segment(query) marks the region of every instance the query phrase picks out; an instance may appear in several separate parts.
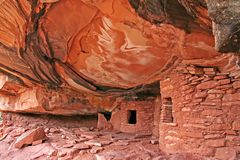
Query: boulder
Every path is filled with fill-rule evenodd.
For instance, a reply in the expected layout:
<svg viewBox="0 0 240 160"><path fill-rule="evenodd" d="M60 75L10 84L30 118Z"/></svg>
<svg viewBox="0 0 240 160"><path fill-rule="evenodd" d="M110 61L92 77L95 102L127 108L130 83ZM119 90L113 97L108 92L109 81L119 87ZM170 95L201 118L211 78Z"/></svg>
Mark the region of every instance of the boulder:
<svg viewBox="0 0 240 160"><path fill-rule="evenodd" d="M24 133L19 137L17 139L14 145L17 148L21 148L25 145L29 145L36 142L37 141L46 140L47 138L45 134L44 130L41 126L40 128L30 130Z"/></svg>

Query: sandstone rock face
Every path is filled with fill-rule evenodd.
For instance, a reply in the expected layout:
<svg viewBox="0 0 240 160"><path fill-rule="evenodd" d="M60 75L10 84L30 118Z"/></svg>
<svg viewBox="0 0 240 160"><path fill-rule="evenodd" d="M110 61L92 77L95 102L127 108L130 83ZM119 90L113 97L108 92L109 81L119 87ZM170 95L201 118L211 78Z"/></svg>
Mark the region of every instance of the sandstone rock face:
<svg viewBox="0 0 240 160"><path fill-rule="evenodd" d="M17 80L17 88L13 93L12 89L2 87L1 92L9 94L2 100L6 103L1 110L30 111L30 107L24 108L20 99L22 93L22 87L26 87L30 90L24 92L35 95L33 86L40 88L60 89L66 91L88 94L80 97L86 102L77 105L85 108L86 104L94 106L103 106L108 109L113 105L117 97L128 94L135 94L144 88L143 85L148 84L160 79L184 59L204 59L213 58L220 55L214 48L214 38L211 32L212 27L211 22L218 23L227 21L230 16L222 16L223 21L214 19L219 10L228 4L221 2L212 2L183 0L175 1L122 0L100 1L76 0L64 1L28 1L24 0L18 1L9 1L3 0L1 4L1 12L0 57L0 67L1 71L14 79L14 84ZM45 113L59 105L66 106L73 105L68 102L60 102L54 95L51 104L38 103L40 108L46 108L31 111L36 112ZM223 51L236 51L237 43L219 37L221 30L214 32L217 48L221 48L222 40L235 46ZM229 9L233 19L237 19L237 2L231 1ZM105 104L102 95L107 96L111 95L109 103ZM79 113L74 109L69 109L69 114ZM1 79L1 83L11 83L5 79ZM19 101L18 105L12 104L11 100ZM18 96L9 98L10 93ZM56 110L52 114L60 113L62 111ZM235 35L234 29L228 32ZM68 94L59 96L68 97ZM80 114L85 112L80 109ZM228 24L234 22L230 20Z"/></svg>
<svg viewBox="0 0 240 160"><path fill-rule="evenodd" d="M88 103L94 106L106 106L108 108L113 105L116 97L112 98L109 104L102 103L102 96L111 95L134 94L142 89L143 85L151 83L161 78L164 73L166 73L183 59L205 59L219 55L214 49L214 38L211 34L211 21L207 14L206 3L202 1L194 2L194 5L189 5L190 1L175 1L171 2L157 1L138 1L130 0L93 1L84 0L56 1L31 1L23 0L19 1L1 1L1 13L0 56L1 61L0 66L1 71L17 80L18 88L25 87L29 88L28 94L35 95L33 86L40 88L61 89L65 92L66 90L90 95L84 95L86 100L95 95L101 96L95 98L99 99ZM57 104L70 105L69 102L60 102L54 95L52 105L42 103L38 103L40 107L47 108L46 112L53 109ZM21 105L21 99L14 97L15 101L19 101L20 105L16 105L11 102L11 106L15 105L15 107L3 107L1 110L30 111L29 107L24 109ZM12 101L13 98L8 96L3 101L6 103ZM8 88L0 90L5 93L13 94ZM21 97L22 92L18 90L17 97ZM75 109L70 109L72 114L76 113ZM39 109L38 112L45 112L45 110ZM1 80L1 83L6 83L6 80ZM56 110L53 114L61 112Z"/></svg>
<svg viewBox="0 0 240 160"><path fill-rule="evenodd" d="M240 75L239 53L240 27L239 10L240 2L236 0L123 0L16 0L0 0L0 111L21 112L27 112L40 114L69 115L94 115L108 111L113 113L110 121L106 121L103 115L99 115L99 128L112 128L124 132L150 134L160 138L160 149L171 152L190 152L212 157L223 158L234 158L239 151L230 149L239 145L239 119ZM81 138L96 138L96 135L88 133ZM96 148L90 151L95 154L102 151L102 148ZM72 148L73 144L67 144L63 148ZM58 155L65 156L64 151ZM37 140L34 144L42 143ZM82 130L75 132L82 134ZM48 131L54 133L54 129ZM227 157L228 152L231 156Z"/></svg>

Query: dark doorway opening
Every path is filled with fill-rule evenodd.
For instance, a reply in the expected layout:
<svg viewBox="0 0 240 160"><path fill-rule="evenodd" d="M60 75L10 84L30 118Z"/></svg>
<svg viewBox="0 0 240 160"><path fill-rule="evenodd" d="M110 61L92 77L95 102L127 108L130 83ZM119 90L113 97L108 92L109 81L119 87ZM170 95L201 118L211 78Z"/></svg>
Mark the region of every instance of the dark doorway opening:
<svg viewBox="0 0 240 160"><path fill-rule="evenodd" d="M103 114L107 121L110 121L112 114L111 112L105 112L101 113Z"/></svg>
<svg viewBox="0 0 240 160"><path fill-rule="evenodd" d="M137 111L135 110L128 110L128 124L136 124L137 122Z"/></svg>

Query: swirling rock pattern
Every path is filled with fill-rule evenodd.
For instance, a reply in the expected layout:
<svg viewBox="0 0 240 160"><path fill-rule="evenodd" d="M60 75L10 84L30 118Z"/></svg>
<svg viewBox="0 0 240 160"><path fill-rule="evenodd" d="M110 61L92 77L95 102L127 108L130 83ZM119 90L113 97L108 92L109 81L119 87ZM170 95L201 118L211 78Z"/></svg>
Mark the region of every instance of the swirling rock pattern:
<svg viewBox="0 0 240 160"><path fill-rule="evenodd" d="M202 60L221 56L215 49L214 37L212 33L212 19L214 23L214 32L217 50L227 52L237 52L239 48L238 41L231 36L238 35L237 22L230 21L227 25L233 27L223 36L222 23L226 20L225 14L229 15L227 11L223 13L217 18L216 14L221 8L230 4L229 10L238 15L234 0L228 3L199 0L195 1L189 0L174 0L170 1L162 0L98 0L94 1L88 0L0 0L0 69L4 74L13 76L18 81L10 82L20 86L16 93L6 89L1 89L4 95L14 94L18 97L24 92L50 89L57 93L66 91L71 95L82 94L81 99L88 101L84 104L106 108L111 108L118 98L124 95L134 95L147 93L152 96L158 94L158 83L152 83L160 79L183 60L198 59ZM16 111L18 107L8 107L13 103L4 99L4 103L8 110ZM35 107L45 104L38 98ZM222 4L222 7L214 7L216 3ZM104 104L105 99L110 99L110 103ZM67 101L60 104L68 104ZM99 99L93 101L88 99ZM210 17L207 15L210 10ZM232 18L238 19L238 16Z"/></svg>

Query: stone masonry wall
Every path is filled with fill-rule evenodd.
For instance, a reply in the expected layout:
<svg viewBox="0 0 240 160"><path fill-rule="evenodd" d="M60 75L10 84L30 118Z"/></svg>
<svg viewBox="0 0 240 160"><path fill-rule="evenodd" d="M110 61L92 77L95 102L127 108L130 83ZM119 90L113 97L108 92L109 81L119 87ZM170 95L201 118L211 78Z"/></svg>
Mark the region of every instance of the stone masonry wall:
<svg viewBox="0 0 240 160"><path fill-rule="evenodd" d="M153 130L154 122L153 124L154 118L154 100L132 100L128 101L125 101L123 102L118 110L113 112L112 117L110 121L112 123L113 127L115 130L119 130L122 132L128 133L145 134L152 134ZM136 124L130 124L128 123L129 113L128 115L129 110L136 110L137 115L136 118Z"/></svg>
<svg viewBox="0 0 240 160"><path fill-rule="evenodd" d="M229 160L237 158L237 154L240 150L239 145L240 147L240 79L237 72L227 73L219 73L216 68L201 68L190 66L185 68L188 72L176 72L172 74L167 78L161 82L161 91L162 99L170 97L172 100L172 108L173 122L167 123L160 120L159 135L160 145L160 149L167 152L188 152L200 154L206 156Z"/></svg>
<svg viewBox="0 0 240 160"><path fill-rule="evenodd" d="M153 129L153 133L152 133L154 137L159 137L159 125L160 119L161 105L162 101L161 103L161 97L157 97L155 100L154 109L154 116Z"/></svg>

